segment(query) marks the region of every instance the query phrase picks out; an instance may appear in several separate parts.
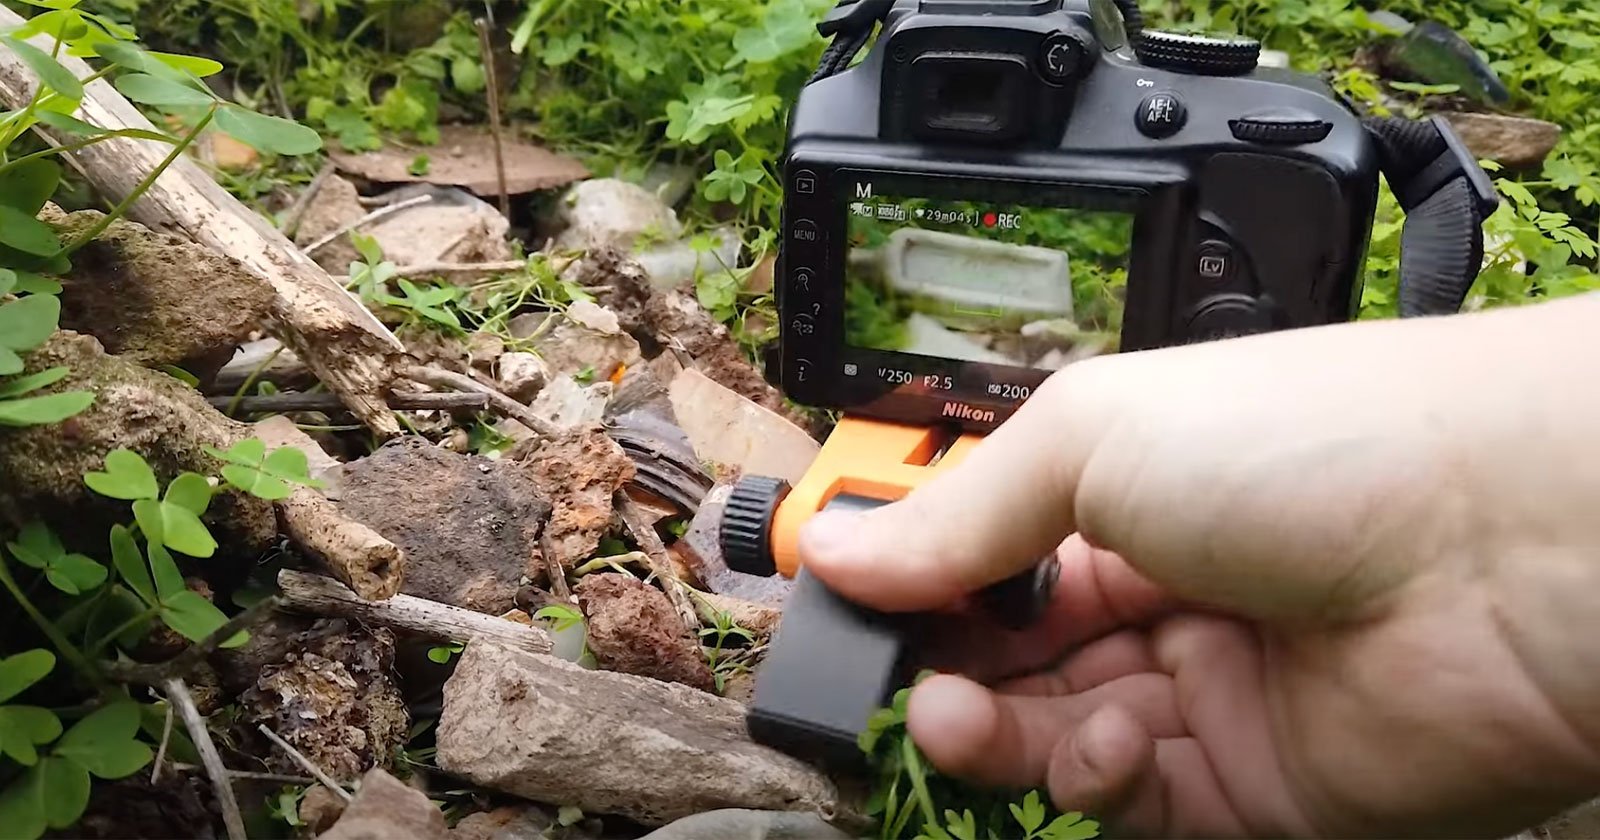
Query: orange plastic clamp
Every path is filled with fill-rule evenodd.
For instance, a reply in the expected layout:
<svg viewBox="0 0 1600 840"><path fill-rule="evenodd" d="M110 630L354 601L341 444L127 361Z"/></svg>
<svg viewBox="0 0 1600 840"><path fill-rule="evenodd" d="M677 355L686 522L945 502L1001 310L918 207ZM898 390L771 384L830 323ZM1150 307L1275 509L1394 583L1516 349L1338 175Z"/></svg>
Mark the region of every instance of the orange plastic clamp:
<svg viewBox="0 0 1600 840"><path fill-rule="evenodd" d="M962 434L952 439L952 432L937 427L915 426L845 416L835 427L808 470L775 512L771 533L773 555L778 573L793 578L800 568L798 537L803 524L841 493L893 502L942 470L955 466L984 438L979 434ZM935 463L933 458L948 441L950 445Z"/></svg>

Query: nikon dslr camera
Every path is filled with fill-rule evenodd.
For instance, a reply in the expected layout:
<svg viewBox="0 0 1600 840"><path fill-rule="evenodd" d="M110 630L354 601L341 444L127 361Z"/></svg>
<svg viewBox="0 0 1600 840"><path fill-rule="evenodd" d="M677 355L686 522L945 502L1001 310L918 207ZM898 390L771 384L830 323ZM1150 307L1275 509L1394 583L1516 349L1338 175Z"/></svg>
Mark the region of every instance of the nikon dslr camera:
<svg viewBox="0 0 1600 840"><path fill-rule="evenodd" d="M793 107L782 173L785 190L778 284L781 331L768 373L798 403L914 423L945 421L983 432L1003 421L1050 373L1087 354L1144 349L1351 319L1357 310L1381 171L1409 213L1403 315L1456 311L1481 266L1481 222L1497 203L1489 180L1444 121L1366 120L1316 77L1259 65L1260 46L1252 40L1144 31L1135 0L845 0L818 28L836 41ZM849 66L879 23L877 42L857 65Z"/></svg>
<svg viewBox="0 0 1600 840"><path fill-rule="evenodd" d="M729 496L720 528L724 555L736 571L796 578L758 680L746 725L755 739L793 753L854 763L857 733L907 676L919 632L907 617L875 614L836 596L803 569L797 546L801 524L822 509L863 509L893 502L939 471L958 463L1055 371L1094 354L1142 350L1350 320L1359 309L1364 262L1383 176L1405 212L1399 297L1402 318L1457 312L1482 265L1482 224L1499 202L1490 181L1445 122L1363 117L1322 80L1261 64L1260 44L1245 39L1145 31L1134 0L842 0L818 28L834 40L793 108L782 172L785 193L776 284L781 334L766 358L767 376L795 401L840 412L841 420L804 476L745 476ZM976 602L1012 625L1029 622L1056 584L1052 557L980 594Z"/></svg>

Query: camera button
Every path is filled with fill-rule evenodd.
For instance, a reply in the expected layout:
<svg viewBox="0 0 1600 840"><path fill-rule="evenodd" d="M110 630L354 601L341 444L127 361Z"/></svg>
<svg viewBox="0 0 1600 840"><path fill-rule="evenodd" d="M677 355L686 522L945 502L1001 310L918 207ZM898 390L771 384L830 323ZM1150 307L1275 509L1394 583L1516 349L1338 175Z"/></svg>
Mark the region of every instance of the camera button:
<svg viewBox="0 0 1600 840"><path fill-rule="evenodd" d="M1089 51L1087 47L1080 38L1066 33L1057 33L1047 38L1041 46L1039 56L1039 70L1046 80L1052 82L1063 82L1078 74L1084 63Z"/></svg>
<svg viewBox="0 0 1600 840"><path fill-rule="evenodd" d="M792 278L792 282L795 288L803 293L810 294L811 292L810 286L813 278L813 274L811 270L803 267L795 268Z"/></svg>
<svg viewBox="0 0 1600 840"><path fill-rule="evenodd" d="M810 244L820 244L823 240L823 235L821 229L814 221L807 219L800 219L794 223L791 234L792 239L796 242Z"/></svg>
<svg viewBox="0 0 1600 840"><path fill-rule="evenodd" d="M1208 240L1203 242L1198 250L1197 272L1202 280L1212 283L1221 284L1226 283L1232 279L1235 269L1234 252L1232 247L1226 243L1216 240Z"/></svg>
<svg viewBox="0 0 1600 840"><path fill-rule="evenodd" d="M796 194L807 195L811 195L816 192L817 182L816 174L809 170L800 170L794 174L793 182Z"/></svg>
<svg viewBox="0 0 1600 840"><path fill-rule="evenodd" d="M1139 130L1148 137L1155 139L1163 139L1171 136L1181 130L1187 119L1187 109L1181 98L1171 92L1156 92L1144 98L1140 104L1136 116L1136 123Z"/></svg>

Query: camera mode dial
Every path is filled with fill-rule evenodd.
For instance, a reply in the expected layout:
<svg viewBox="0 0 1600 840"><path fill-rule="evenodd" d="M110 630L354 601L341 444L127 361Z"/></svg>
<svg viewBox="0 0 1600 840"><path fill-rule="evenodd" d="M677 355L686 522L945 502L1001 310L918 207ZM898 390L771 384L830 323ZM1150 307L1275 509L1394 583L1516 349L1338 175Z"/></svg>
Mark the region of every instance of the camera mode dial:
<svg viewBox="0 0 1600 840"><path fill-rule="evenodd" d="M792 488L782 479L746 474L735 484L726 503L720 527L720 540L725 562L733 571L762 576L771 576L776 573L776 564L771 549L770 538L773 516Z"/></svg>
<svg viewBox="0 0 1600 840"><path fill-rule="evenodd" d="M1257 68L1261 49L1259 41L1246 38L1227 38L1180 34L1146 29L1135 42L1135 51L1140 61L1149 66L1184 73L1214 76L1228 76L1248 73Z"/></svg>

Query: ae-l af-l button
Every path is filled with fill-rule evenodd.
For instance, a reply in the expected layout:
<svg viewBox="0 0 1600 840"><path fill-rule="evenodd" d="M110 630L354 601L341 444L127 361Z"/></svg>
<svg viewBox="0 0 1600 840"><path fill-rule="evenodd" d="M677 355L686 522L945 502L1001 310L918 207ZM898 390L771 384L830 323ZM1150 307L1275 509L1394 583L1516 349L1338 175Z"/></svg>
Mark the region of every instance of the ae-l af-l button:
<svg viewBox="0 0 1600 840"><path fill-rule="evenodd" d="M1170 92L1158 92L1145 97L1140 104L1136 116L1136 124L1141 133L1153 139L1164 139L1170 137L1183 128L1187 120L1187 109L1181 98Z"/></svg>

